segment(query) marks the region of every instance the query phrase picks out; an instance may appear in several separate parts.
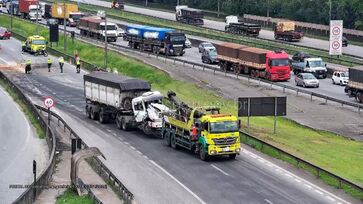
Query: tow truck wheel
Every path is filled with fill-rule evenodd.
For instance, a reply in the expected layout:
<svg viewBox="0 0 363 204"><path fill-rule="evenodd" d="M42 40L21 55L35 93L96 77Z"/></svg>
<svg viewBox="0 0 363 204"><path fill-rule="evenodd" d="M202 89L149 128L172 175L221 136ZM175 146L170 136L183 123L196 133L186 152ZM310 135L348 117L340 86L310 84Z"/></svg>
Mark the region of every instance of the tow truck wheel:
<svg viewBox="0 0 363 204"><path fill-rule="evenodd" d="M166 129L164 135L164 140L166 145L169 146L171 145L170 136L170 130L168 129Z"/></svg>
<svg viewBox="0 0 363 204"><path fill-rule="evenodd" d="M93 109L90 110L91 114L91 119L94 120L98 119L98 117L96 116L98 116L97 113L98 112L93 111Z"/></svg>
<svg viewBox="0 0 363 204"><path fill-rule="evenodd" d="M229 159L234 160L236 158L236 154L229 154Z"/></svg>
<svg viewBox="0 0 363 204"><path fill-rule="evenodd" d="M116 119L116 125L118 129L122 129L122 126L121 121L119 116L116 116L116 117L115 121Z"/></svg>
<svg viewBox="0 0 363 204"><path fill-rule="evenodd" d="M171 146L173 149L177 149L176 140L175 133L173 130L170 135L170 142Z"/></svg>
<svg viewBox="0 0 363 204"><path fill-rule="evenodd" d="M125 131L127 131L129 129L128 125L123 117L121 120L121 129Z"/></svg>
<svg viewBox="0 0 363 204"><path fill-rule="evenodd" d="M206 161L208 160L208 156L204 149L203 145L201 145L199 149L199 155L201 160Z"/></svg>

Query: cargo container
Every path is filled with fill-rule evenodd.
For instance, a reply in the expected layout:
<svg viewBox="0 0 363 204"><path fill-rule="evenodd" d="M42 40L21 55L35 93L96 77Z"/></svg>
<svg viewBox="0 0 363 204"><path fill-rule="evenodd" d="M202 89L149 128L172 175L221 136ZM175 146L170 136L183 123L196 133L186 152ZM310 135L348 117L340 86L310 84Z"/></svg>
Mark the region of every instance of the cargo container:
<svg viewBox="0 0 363 204"><path fill-rule="evenodd" d="M356 67L349 68L349 79L348 83L345 88L345 92L347 93L349 97L354 97L358 103L363 103L363 66L358 66Z"/></svg>
<svg viewBox="0 0 363 204"><path fill-rule="evenodd" d="M225 71L231 71L237 74L243 73L244 74L248 74L254 77L259 77L273 81L286 81L290 79L290 66L289 61L288 54L283 51L271 51L263 49L257 48L249 47L242 45L231 43L224 43L217 46L217 58L219 62L220 68Z"/></svg>
<svg viewBox="0 0 363 204"><path fill-rule="evenodd" d="M51 5L51 12L50 14L51 18L57 19L58 21L58 23L63 24L65 20L68 26L70 26L75 27L80 20L81 18L85 16L85 14L81 12L79 12L78 7L76 4L72 4L68 3L65 4L61 3L55 3ZM47 8L47 12L49 12L49 8Z"/></svg>
<svg viewBox="0 0 363 204"><path fill-rule="evenodd" d="M13 15L19 16L20 14L19 9L19 5L18 1L9 1L11 2L7 2L6 5L7 10L8 14Z"/></svg>
<svg viewBox="0 0 363 204"><path fill-rule="evenodd" d="M295 23L290 21L286 21L288 22L278 22L275 26L274 33L274 37L276 40L281 39L285 41L300 41L303 37L303 33L301 32L295 31Z"/></svg>
<svg viewBox="0 0 363 204"><path fill-rule="evenodd" d="M39 4L38 6L39 1L37 0L20 0L18 1L19 5L19 12L22 17L31 20L42 20L41 10Z"/></svg>
<svg viewBox="0 0 363 204"><path fill-rule="evenodd" d="M261 29L261 25L257 24L242 22L239 20L237 16L228 16L227 15L226 20L225 32L230 33L242 35L244 35L256 37L258 36Z"/></svg>
<svg viewBox="0 0 363 204"><path fill-rule="evenodd" d="M181 56L185 53L184 48L185 50L185 42L186 38L184 33L178 32L173 29L165 28L152 27L148 26L136 25L127 25L126 32L124 36L124 40L129 42L129 47L146 51L151 51L156 54L162 53L169 55Z"/></svg>
<svg viewBox="0 0 363 204"><path fill-rule="evenodd" d="M115 23L107 22L107 27L105 25L105 20L104 20L99 17L95 16L90 16L92 17L85 17L81 18L78 27L80 30L80 35L98 39L105 41L106 37L106 33L105 30L107 29L107 41L112 41L116 42L118 37L117 32L117 26Z"/></svg>
<svg viewBox="0 0 363 204"><path fill-rule="evenodd" d="M129 130L136 127L141 129L147 134L155 134L160 135L160 130L162 126L162 118L161 113L168 110L168 108L162 104L163 95L157 91L151 91L151 87L149 83L145 81L115 74L106 72L96 71L86 75L84 75L84 93L86 100L86 113L88 117L94 120L98 120L102 123L106 123L111 121L115 121L118 128L124 130Z"/></svg>
<svg viewBox="0 0 363 204"><path fill-rule="evenodd" d="M204 19L203 21L204 16L203 11L198 9L188 8L188 6L184 5L179 5L181 6L176 6L176 21L179 22L180 22L193 25L203 25L204 23Z"/></svg>

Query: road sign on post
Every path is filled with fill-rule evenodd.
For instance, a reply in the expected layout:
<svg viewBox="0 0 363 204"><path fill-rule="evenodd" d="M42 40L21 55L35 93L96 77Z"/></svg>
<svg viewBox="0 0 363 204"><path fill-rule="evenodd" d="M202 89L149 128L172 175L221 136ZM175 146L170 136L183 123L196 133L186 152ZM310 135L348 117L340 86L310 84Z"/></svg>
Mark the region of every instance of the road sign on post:
<svg viewBox="0 0 363 204"><path fill-rule="evenodd" d="M343 27L343 21L341 20L331 20L330 23L330 41L329 54L332 55L342 55L342 45Z"/></svg>
<svg viewBox="0 0 363 204"><path fill-rule="evenodd" d="M50 119L51 115L50 108L51 108L55 105L55 101L49 96L44 99L44 104L45 106L48 110L48 120L46 132L46 137L48 137L49 133L49 129L50 123L51 117Z"/></svg>

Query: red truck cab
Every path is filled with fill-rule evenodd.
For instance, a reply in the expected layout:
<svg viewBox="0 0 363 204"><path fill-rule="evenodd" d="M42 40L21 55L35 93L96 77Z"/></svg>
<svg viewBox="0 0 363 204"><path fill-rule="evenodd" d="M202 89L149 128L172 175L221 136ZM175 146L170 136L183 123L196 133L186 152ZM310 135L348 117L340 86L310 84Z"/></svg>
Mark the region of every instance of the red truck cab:
<svg viewBox="0 0 363 204"><path fill-rule="evenodd" d="M287 53L283 51L271 51L266 53L266 71L268 74L268 79L272 81L286 81L290 79L290 73L291 69L290 68L289 57Z"/></svg>

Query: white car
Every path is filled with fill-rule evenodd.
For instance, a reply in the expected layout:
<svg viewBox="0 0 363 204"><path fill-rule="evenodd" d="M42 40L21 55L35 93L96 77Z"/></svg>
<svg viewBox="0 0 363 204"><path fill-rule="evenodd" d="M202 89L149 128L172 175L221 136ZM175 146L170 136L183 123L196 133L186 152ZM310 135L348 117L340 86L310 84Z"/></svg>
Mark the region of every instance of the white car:
<svg viewBox="0 0 363 204"><path fill-rule="evenodd" d="M192 46L192 44L188 38L186 38L185 43L185 47L187 48L191 48Z"/></svg>
<svg viewBox="0 0 363 204"><path fill-rule="evenodd" d="M349 78L349 74L348 72L336 71L335 71L332 76L332 83L334 84L338 84L342 86L347 85L348 83Z"/></svg>

